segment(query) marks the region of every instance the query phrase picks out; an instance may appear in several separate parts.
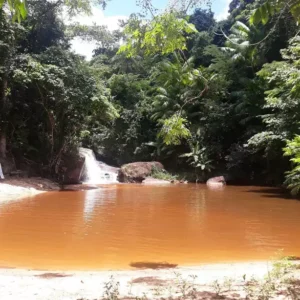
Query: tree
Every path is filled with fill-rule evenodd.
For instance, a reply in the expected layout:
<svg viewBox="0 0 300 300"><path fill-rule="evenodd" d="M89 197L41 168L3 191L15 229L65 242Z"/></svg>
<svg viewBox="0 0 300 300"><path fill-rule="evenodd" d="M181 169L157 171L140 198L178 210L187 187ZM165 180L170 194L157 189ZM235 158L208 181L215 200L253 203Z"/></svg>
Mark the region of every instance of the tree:
<svg viewBox="0 0 300 300"><path fill-rule="evenodd" d="M131 19L129 23L126 26L124 32L126 36L126 44L122 45L119 50L119 53L124 53L129 57L143 54L147 56L155 54L155 53L165 55L172 53L176 50L187 50L186 43L187 37L184 35L197 32L195 26L187 22L187 20L183 18L178 18L175 13L166 13L156 17L152 20L146 23L144 21L136 19Z"/></svg>
<svg viewBox="0 0 300 300"><path fill-rule="evenodd" d="M82 12L87 13L91 13L91 8L92 2L89 0L79 0L81 1L73 0L58 0L56 1L51 1L50 9L53 10L57 9L59 7L64 6L67 8L67 12L71 15ZM12 16L12 20L14 21L18 20L19 23L22 20L26 19L28 12L28 5L34 2L31 0L0 0L0 10L6 4L9 9ZM104 8L109 0L97 0L93 5L100 5Z"/></svg>
<svg viewBox="0 0 300 300"><path fill-rule="evenodd" d="M68 153L77 148L80 142L98 133L101 127L106 126L117 117L117 113L111 102L110 92L101 79L96 77L94 72L83 59L69 51L69 46L62 23L57 16L57 10L47 9L53 4L43 1L36 1L28 5L29 11L27 19L20 24L10 22L5 12L1 16L1 32L0 36L1 44L1 61L0 82L2 86L1 111L1 157L5 156L7 151L16 158L17 163L24 160L38 163L45 175L53 174L55 168L63 153Z"/></svg>
<svg viewBox="0 0 300 300"><path fill-rule="evenodd" d="M257 8L254 11L250 19L250 23L256 25L260 23L265 24L267 24L272 17L283 14L286 10L290 11L290 12L296 21L299 22L300 20L300 1L298 0L292 0L288 1L280 0L267 0L261 5Z"/></svg>
<svg viewBox="0 0 300 300"><path fill-rule="evenodd" d="M193 58L191 58L185 62L178 56L174 54L174 60L173 62L166 60L158 64L156 68L153 69L152 78L155 82L157 87L157 94L153 103L153 108L154 112L152 118L162 124L162 129L159 136L162 137L166 144L171 145L180 144L181 139L185 139L190 136L189 130L186 128L187 118L187 111L204 96L208 88L208 81L203 75L200 69L193 69Z"/></svg>
<svg viewBox="0 0 300 300"><path fill-rule="evenodd" d="M10 89L8 82L9 82L9 77L13 60L16 54L16 44L19 36L24 29L16 24L11 24L8 20L3 10L0 10L0 72L0 158L6 158L7 136L8 116L11 108L11 104L9 99Z"/></svg>
<svg viewBox="0 0 300 300"><path fill-rule="evenodd" d="M194 12L190 17L189 22L195 25L196 28L198 32L205 31L211 31L216 24L216 22L214 18L214 13L210 10L203 9L197 8Z"/></svg>
<svg viewBox="0 0 300 300"><path fill-rule="evenodd" d="M251 138L248 143L248 147L253 147L258 150L263 148L266 158L270 161L276 161L282 171L288 168L287 161L282 158L282 150L287 140L291 140L295 135L300 134L300 128L299 124L300 116L299 87L299 62L300 58L299 53L299 46L300 38L298 36L290 40L290 44L288 48L281 51L284 61L265 64L262 69L258 74L263 80L263 84L267 87L265 94L264 114L262 115L262 119L265 125L265 130L258 133Z"/></svg>
<svg viewBox="0 0 300 300"><path fill-rule="evenodd" d="M154 125L150 118L150 103L151 88L149 80L141 78L141 76L130 73L125 74L114 74L108 81L108 86L110 89L114 105L118 111L119 117L113 121L110 127L103 128L100 134L93 139L93 147L101 150L100 152L110 161L114 163L121 164L131 162L135 159L142 160L151 159L149 147L145 144L155 137Z"/></svg>

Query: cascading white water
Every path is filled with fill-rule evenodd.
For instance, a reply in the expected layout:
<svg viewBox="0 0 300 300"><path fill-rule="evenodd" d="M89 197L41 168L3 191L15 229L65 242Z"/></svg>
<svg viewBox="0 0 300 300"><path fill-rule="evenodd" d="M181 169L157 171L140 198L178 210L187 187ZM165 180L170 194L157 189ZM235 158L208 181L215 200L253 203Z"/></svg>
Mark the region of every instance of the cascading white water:
<svg viewBox="0 0 300 300"><path fill-rule="evenodd" d="M80 154L84 156L85 158L85 164L84 183L89 184L106 184L117 183L117 169L109 166L103 162L97 161L93 151L89 149L84 148L80 148L79 150Z"/></svg>

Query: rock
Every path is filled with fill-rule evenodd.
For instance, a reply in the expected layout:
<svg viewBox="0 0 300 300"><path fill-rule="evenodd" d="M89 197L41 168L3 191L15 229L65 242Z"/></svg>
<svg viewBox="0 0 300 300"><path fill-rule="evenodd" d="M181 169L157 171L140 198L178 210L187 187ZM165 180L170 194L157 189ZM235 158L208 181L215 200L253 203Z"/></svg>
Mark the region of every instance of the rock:
<svg viewBox="0 0 300 300"><path fill-rule="evenodd" d="M84 169L85 162L85 158L81 155L80 154L74 155L75 154L69 155L65 154L63 157L61 162L59 166L58 175L62 184L77 184L81 183L81 180Z"/></svg>
<svg viewBox="0 0 300 300"><path fill-rule="evenodd" d="M206 184L209 185L214 186L212 185L216 186L214 185L222 186L226 184L226 180L225 180L224 176L218 176L220 177L215 177L208 180Z"/></svg>
<svg viewBox="0 0 300 300"><path fill-rule="evenodd" d="M164 168L162 164L158 162L134 162L136 163L132 163L124 165L123 165L119 171L118 178L119 182L130 183L142 183L146 178L147 177L151 176L152 171L154 168L159 170L163 170Z"/></svg>
<svg viewBox="0 0 300 300"><path fill-rule="evenodd" d="M0 162L2 169L2 171L5 177L10 175L11 172L15 171L16 167L15 166L14 160L12 158L8 158L9 157L5 158L0 158Z"/></svg>
<svg viewBox="0 0 300 300"><path fill-rule="evenodd" d="M164 185L166 184L167 185L172 183L170 181L157 179L151 177L147 177L142 183L146 185Z"/></svg>
<svg viewBox="0 0 300 300"><path fill-rule="evenodd" d="M182 180L171 180L171 183L174 184L188 184L188 181Z"/></svg>
<svg viewBox="0 0 300 300"><path fill-rule="evenodd" d="M118 173L120 169L121 168L111 166L99 161L97 161L97 163L101 169L105 172L111 173L118 174Z"/></svg>

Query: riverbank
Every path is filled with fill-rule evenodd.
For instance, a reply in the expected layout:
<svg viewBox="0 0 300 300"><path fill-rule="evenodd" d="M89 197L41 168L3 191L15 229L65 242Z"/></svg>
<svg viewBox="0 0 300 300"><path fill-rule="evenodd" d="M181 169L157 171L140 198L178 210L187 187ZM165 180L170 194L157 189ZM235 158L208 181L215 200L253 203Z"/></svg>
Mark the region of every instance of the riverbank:
<svg viewBox="0 0 300 300"><path fill-rule="evenodd" d="M56 183L47 179L38 177L31 178L11 178L0 181L0 201L7 201L16 200L32 196L49 191L56 191L60 189L59 185Z"/></svg>
<svg viewBox="0 0 300 300"><path fill-rule="evenodd" d="M20 299L25 300L67 300L118 299L158 299L171 297L171 299L201 299L214 299L222 297L226 299L245 299L250 282L254 283L254 278L259 282L263 283L266 276L270 278L272 267L272 262L250 262L246 263L216 264L187 267L178 267L174 269L120 271L78 272L62 272L7 269L0 269L0 291L1 299L10 300ZM287 272L295 282L300 281L300 271L297 266ZM273 299L286 299L287 295L285 290L280 289ZM286 271L286 265L277 266L276 272Z"/></svg>

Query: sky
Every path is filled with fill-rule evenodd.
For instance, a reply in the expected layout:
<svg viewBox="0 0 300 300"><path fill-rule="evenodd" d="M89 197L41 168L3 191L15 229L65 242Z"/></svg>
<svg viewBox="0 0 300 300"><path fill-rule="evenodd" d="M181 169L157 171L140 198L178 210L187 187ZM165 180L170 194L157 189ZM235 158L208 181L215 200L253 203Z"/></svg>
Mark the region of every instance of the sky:
<svg viewBox="0 0 300 300"><path fill-rule="evenodd" d="M141 10L136 4L136 0L110 0L105 10L103 11L98 7L93 7L91 16L76 16L75 21L85 25L91 25L95 24L100 25L106 25L110 30L114 30L118 28L118 20L122 19L125 20L128 18L131 13L138 12ZM96 43L83 41L77 38L72 41L72 47L73 51L84 56L89 60L92 58L93 51L96 47ZM230 0L212 0L212 10L215 14L215 19L220 20L225 19L228 15L228 11ZM153 6L159 9L163 9L166 7L168 0L153 0Z"/></svg>
<svg viewBox="0 0 300 300"><path fill-rule="evenodd" d="M136 4L136 0L110 0L106 8L105 13L106 16L123 15L129 16L131 13L135 12L139 12L139 8ZM213 0L212 3L212 9L215 13L216 17L221 16L227 16L228 7L231 0ZM166 6L168 1L166 0L153 0L152 2L154 7L160 9L164 9Z"/></svg>

